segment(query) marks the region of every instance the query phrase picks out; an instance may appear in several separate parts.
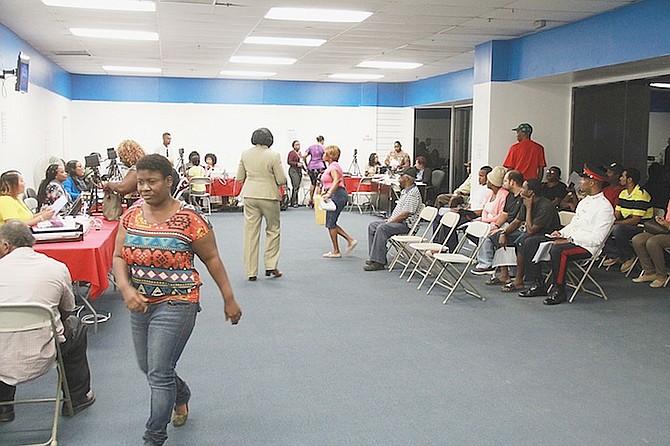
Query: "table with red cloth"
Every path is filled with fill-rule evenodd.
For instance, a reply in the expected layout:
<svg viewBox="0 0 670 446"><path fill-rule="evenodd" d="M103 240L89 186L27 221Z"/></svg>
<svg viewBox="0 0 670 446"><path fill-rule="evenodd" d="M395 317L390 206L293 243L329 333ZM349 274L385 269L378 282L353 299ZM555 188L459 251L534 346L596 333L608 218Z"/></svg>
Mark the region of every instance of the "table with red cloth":
<svg viewBox="0 0 670 446"><path fill-rule="evenodd" d="M84 239L80 241L37 244L34 247L35 251L43 253L48 256L65 264L69 270L72 280L76 282L90 282L90 289L86 296L82 296L85 304L94 315L94 321L97 330L98 317L89 300L94 300L104 292L109 285L108 273L111 269L116 236L118 229L119 222L101 219L103 223L101 229L97 230L92 227L84 236Z"/></svg>
<svg viewBox="0 0 670 446"><path fill-rule="evenodd" d="M233 178L222 179L224 178L212 178L212 183L206 187L208 188L208 193L212 196L231 197L235 197L239 195L241 191L243 183L239 182Z"/></svg>
<svg viewBox="0 0 670 446"><path fill-rule="evenodd" d="M362 177L349 177L345 176L344 179L346 191L350 194L356 192L371 192L371 184L366 184L360 185L360 191L359 189L359 185L361 181Z"/></svg>

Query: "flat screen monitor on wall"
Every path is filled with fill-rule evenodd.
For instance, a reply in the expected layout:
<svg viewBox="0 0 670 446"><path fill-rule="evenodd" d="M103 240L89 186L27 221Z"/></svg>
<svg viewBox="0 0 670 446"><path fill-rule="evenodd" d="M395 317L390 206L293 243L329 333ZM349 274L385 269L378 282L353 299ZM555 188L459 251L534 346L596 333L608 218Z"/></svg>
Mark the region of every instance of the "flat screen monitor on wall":
<svg viewBox="0 0 670 446"><path fill-rule="evenodd" d="M18 56L17 66L16 73L16 83L15 90L22 93L28 93L29 77L29 65L30 57L20 52Z"/></svg>

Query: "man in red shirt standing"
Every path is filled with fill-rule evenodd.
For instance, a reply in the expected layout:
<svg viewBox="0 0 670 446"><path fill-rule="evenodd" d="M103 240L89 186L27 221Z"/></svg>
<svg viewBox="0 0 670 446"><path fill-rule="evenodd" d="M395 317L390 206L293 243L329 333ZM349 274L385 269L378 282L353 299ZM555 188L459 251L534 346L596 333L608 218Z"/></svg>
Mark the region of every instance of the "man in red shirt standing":
<svg viewBox="0 0 670 446"><path fill-rule="evenodd" d="M530 139L532 134L533 129L531 125L527 123L521 123L518 127L512 130L517 132L517 143L511 146L503 165L507 169L517 170L521 172L525 180L532 178L536 178L542 182L544 170L546 163L543 146Z"/></svg>

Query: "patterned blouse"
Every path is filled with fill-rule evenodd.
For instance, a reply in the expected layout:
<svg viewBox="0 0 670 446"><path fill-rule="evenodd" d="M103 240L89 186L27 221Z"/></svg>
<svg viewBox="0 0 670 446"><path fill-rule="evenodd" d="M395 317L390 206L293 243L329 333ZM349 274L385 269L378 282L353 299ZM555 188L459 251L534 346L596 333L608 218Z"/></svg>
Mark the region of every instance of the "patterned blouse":
<svg viewBox="0 0 670 446"><path fill-rule="evenodd" d="M122 253L123 258L129 266L131 284L153 304L168 300L185 300L191 302L198 302L201 283L194 264L194 253L190 245L211 231L212 227L208 220L190 205L182 203L181 207L174 215L164 222L153 224L146 222L140 204L133 206L123 215L121 223L127 232Z"/></svg>

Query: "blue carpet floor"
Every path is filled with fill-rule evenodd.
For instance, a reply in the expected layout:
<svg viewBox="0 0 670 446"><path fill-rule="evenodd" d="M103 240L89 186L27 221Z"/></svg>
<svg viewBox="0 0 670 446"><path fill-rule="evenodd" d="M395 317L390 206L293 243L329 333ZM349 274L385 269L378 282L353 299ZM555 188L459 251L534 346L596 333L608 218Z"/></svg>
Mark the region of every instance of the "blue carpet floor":
<svg viewBox="0 0 670 446"><path fill-rule="evenodd" d="M416 291L417 281L398 280L399 271L363 272L370 215L343 214L340 224L361 242L352 255L341 259L322 259L321 254L331 249L325 228L314 225L313 213L303 208L282 212L282 278L246 282L242 266L242 213L220 213L212 216L219 248L245 315L235 328L225 322L222 301L205 269L200 267L204 281L201 314L178 369L193 391L190 420L183 428L168 428L170 445L670 445L670 289L652 290L648 286L634 284L617 272L598 270L596 275L610 297L608 302L580 293L574 303L548 307L541 304L542 298L522 299L483 286L484 278L474 278L487 299L484 303L460 292L445 306L443 290ZM97 401L92 407L73 418L61 418L59 445L139 445L149 409L149 388L136 365L130 337L129 316L118 293L110 289L94 303L99 310L112 312L112 320L100 325L98 334L89 334L89 355ZM7 445L47 436L49 407L17 407L15 422L0 424L0 444ZM53 376L19 387L21 397L52 388Z"/></svg>

